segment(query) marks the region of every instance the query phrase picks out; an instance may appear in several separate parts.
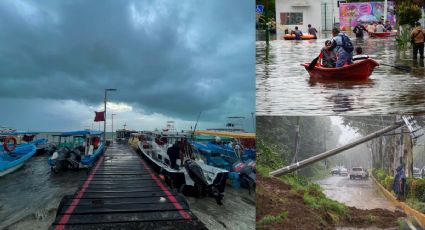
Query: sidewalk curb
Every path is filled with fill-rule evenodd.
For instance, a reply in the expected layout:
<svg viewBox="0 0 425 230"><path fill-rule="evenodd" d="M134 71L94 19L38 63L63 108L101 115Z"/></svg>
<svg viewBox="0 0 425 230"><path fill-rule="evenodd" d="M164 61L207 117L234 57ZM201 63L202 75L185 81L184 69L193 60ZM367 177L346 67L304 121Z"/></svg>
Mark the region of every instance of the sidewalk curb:
<svg viewBox="0 0 425 230"><path fill-rule="evenodd" d="M395 196L389 191L385 188L371 175L370 178L372 178L374 182L378 185L379 188L382 192L394 205L403 209L405 213L406 213L414 217L421 227L425 229L425 214L421 213L407 205L405 202L401 202L397 200Z"/></svg>

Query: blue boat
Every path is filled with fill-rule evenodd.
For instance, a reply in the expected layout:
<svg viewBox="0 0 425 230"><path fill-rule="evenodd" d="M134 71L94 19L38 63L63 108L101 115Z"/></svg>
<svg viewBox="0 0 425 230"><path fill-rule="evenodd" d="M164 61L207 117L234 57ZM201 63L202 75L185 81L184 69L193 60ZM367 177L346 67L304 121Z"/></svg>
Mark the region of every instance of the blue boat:
<svg viewBox="0 0 425 230"><path fill-rule="evenodd" d="M256 174L256 153L254 148L246 148L242 149L240 143L230 136L219 138L217 136L207 135L194 135L195 141L190 142L193 148L197 149L200 154L206 162L209 165L230 171L229 177L234 188L243 187L248 188L251 192L251 188L255 188Z"/></svg>
<svg viewBox="0 0 425 230"><path fill-rule="evenodd" d="M53 172L57 173L61 171L72 169L90 168L96 161L102 155L104 151L104 143L101 139L103 132L98 131L86 130L81 131L76 131L64 132L60 134L52 136L59 138L57 145L57 152L56 150L50 158L49 156L48 162Z"/></svg>
<svg viewBox="0 0 425 230"><path fill-rule="evenodd" d="M48 139L46 138L36 138L36 136L40 133L38 132L18 132L15 131L11 132L1 132L0 135L0 139L1 139L7 136L11 136L15 137L17 141L17 145L26 144L33 144L35 145L37 149L36 154L41 154L45 152L45 150L48 146Z"/></svg>
<svg viewBox="0 0 425 230"><path fill-rule="evenodd" d="M0 147L0 176L3 176L12 172L23 166L24 163L33 156L36 152L36 146L33 144L22 144L18 146L11 152L6 152L3 147Z"/></svg>

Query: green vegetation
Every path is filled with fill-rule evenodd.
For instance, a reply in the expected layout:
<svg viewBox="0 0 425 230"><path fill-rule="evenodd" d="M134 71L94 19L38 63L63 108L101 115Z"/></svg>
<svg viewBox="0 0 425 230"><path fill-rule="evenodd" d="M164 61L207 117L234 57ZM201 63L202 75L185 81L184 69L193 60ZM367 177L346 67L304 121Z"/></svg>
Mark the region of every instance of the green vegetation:
<svg viewBox="0 0 425 230"><path fill-rule="evenodd" d="M380 184L388 190L391 191L392 189L392 185L395 177L387 175L383 169L373 169L372 171L373 175Z"/></svg>
<svg viewBox="0 0 425 230"><path fill-rule="evenodd" d="M400 1L396 6L396 11L397 21L399 25L407 25L414 26L414 23L420 19L422 15L421 8L418 4L411 1Z"/></svg>
<svg viewBox="0 0 425 230"><path fill-rule="evenodd" d="M267 215L261 219L261 220L256 223L258 227L259 226L260 226L272 223L273 222L284 220L288 215L288 211L283 211L282 213L276 216Z"/></svg>
<svg viewBox="0 0 425 230"><path fill-rule="evenodd" d="M401 50L407 50L409 46L408 45L410 42L410 37L411 27L408 25L400 26L400 28L402 28L398 34L397 33L396 38L397 48Z"/></svg>
<svg viewBox="0 0 425 230"><path fill-rule="evenodd" d="M416 210L420 212L425 213L425 179L412 178L408 178L407 182L408 188L406 202L409 206ZM382 169L374 169L373 174L377 181L382 185L389 191L392 191L392 184L395 177L387 175Z"/></svg>

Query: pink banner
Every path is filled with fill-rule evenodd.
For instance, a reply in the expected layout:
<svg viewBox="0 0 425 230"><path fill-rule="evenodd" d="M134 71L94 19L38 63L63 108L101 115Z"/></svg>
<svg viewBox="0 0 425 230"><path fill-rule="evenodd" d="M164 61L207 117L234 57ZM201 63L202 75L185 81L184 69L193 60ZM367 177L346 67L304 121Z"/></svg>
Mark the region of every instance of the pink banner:
<svg viewBox="0 0 425 230"><path fill-rule="evenodd" d="M384 11L384 2L367 2L363 3L340 3L339 11L340 17L340 30L352 30L358 23L367 24L380 21L383 19ZM394 7L394 2L388 2L387 13L387 19L391 24L394 28L395 24Z"/></svg>

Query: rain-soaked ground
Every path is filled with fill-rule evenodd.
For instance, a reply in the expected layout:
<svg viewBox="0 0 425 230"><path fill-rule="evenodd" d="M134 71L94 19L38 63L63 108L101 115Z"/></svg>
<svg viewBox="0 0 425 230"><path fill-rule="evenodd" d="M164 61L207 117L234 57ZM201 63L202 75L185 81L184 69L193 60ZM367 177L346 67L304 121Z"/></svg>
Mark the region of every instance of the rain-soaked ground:
<svg viewBox="0 0 425 230"><path fill-rule="evenodd" d="M371 55L379 62L394 65L409 66L413 68L410 73L387 66L378 66L367 81L361 82L349 82L345 81L337 82L324 82L311 79L301 63L309 62L317 56L324 45L325 40L330 39L330 35L324 34L318 40L295 41L277 40L271 41L268 49L264 41L257 41L256 48L256 110L258 115L297 115L301 114L316 115L325 115L340 114L347 115L354 114L359 115L382 114L419 113L425 111L425 70L423 60L413 62L410 50L403 52L396 51L395 37L380 39L370 38L366 35L364 39L358 41L351 35L354 45L362 47L365 54Z"/></svg>
<svg viewBox="0 0 425 230"><path fill-rule="evenodd" d="M27 161L23 167L17 171L0 178L0 229L48 229L55 217L57 208L61 200L64 195L73 195L83 179L87 178L86 171L70 171L62 173L58 175L51 173L49 165L47 163L48 156L36 156ZM187 198L190 205L191 209L206 226L211 229L255 229L255 193L248 194L248 190L244 189L233 189L227 185L222 206L217 205L214 199L210 198L198 199L190 197Z"/></svg>
<svg viewBox="0 0 425 230"><path fill-rule="evenodd" d="M393 211L395 210L395 206L389 201L385 197L380 191L372 179L364 180L350 180L349 177L343 176L332 176L316 182L323 188L323 189L326 196L330 198L346 204L346 205L356 207L360 209L371 209L376 208L387 209Z"/></svg>
<svg viewBox="0 0 425 230"><path fill-rule="evenodd" d="M351 180L346 176L331 176L316 182L323 188L323 191L328 198L338 201L347 205L361 209L372 209L376 208L385 209L392 211L401 210L392 203L386 199L372 179L362 180L357 179L355 180ZM413 217L408 217L402 222L400 227L394 229L415 229L410 227L413 226L417 229L421 229L414 219ZM352 229L354 228L337 228L340 230ZM375 228L367 228L370 229L377 229Z"/></svg>

